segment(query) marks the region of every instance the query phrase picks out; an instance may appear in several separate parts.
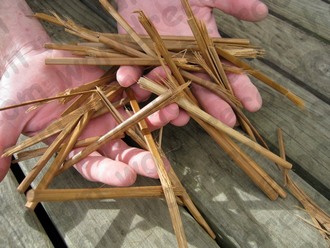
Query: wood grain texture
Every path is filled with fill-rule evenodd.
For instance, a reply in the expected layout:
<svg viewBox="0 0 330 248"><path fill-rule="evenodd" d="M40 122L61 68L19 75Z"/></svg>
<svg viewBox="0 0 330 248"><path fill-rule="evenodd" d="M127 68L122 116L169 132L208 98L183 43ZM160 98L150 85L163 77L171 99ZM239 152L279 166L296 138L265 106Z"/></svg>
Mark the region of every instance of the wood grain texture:
<svg viewBox="0 0 330 248"><path fill-rule="evenodd" d="M298 26L302 27L309 31L310 31L311 35L316 35L321 37L329 41L330 39L330 20L329 16L330 10L330 6L329 2L318 0L311 1L305 0L295 0L285 1L267 0L262 1L268 6L272 14L282 17L293 23Z"/></svg>
<svg viewBox="0 0 330 248"><path fill-rule="evenodd" d="M68 247L156 247L177 247L177 242L174 233L167 206L165 201L160 198L154 198L142 199L116 199L85 201L57 202L44 203L43 205ZM188 242L188 247L219 247L216 243L192 217L180 206L180 211ZM73 168L57 177L52 183L51 188L92 188L105 187L102 184L89 182L81 177ZM149 179L140 177L135 186L159 185L158 180ZM21 163L22 170L26 173L33 167L36 160ZM24 203L20 206L24 209ZM38 178L35 182L39 182Z"/></svg>
<svg viewBox="0 0 330 248"><path fill-rule="evenodd" d="M164 138L163 143L167 150L166 154L170 159L173 166L198 208L202 210L207 219L222 239L219 239L220 245L239 247L300 247L307 244L311 247L327 247L328 245L316 230L301 221L296 215L308 218L303 211L296 208L299 204L290 194L287 199L279 199L275 201L271 201L258 189L253 184L248 178L217 146L197 125L192 123L183 128L167 127L164 131ZM247 150L248 154L258 161L261 166L281 184L281 176L276 167L250 150ZM322 197L314 190L309 189L306 184L293 173L291 173L297 181L325 210L329 212L329 201Z"/></svg>
<svg viewBox="0 0 330 248"><path fill-rule="evenodd" d="M9 172L5 178L0 184L0 194L1 198L0 205L0 247L32 247L30 248L38 247L42 248L47 247L53 247L53 246L36 216L33 212L29 212L24 208L25 198L16 191L18 184L11 171Z"/></svg>
<svg viewBox="0 0 330 248"><path fill-rule="evenodd" d="M277 127L281 127L288 135L288 157L303 169L304 177L312 177L321 184L322 192L329 197L330 182L329 153L330 145L328 128L330 108L329 103L329 74L330 62L329 45L298 28L290 25L276 17L270 15L267 19L259 23L251 23L243 22L223 14L218 13L217 18L220 29L234 37L249 37L254 44L259 44L267 50L265 60L251 62L254 66L297 94L307 102L305 111L300 110L271 90L256 81L263 94L263 109L256 113L248 115L260 132L272 145L276 147L275 131ZM301 20L309 16L300 16ZM305 174L306 170L311 175Z"/></svg>
<svg viewBox="0 0 330 248"><path fill-rule="evenodd" d="M293 78L298 85L305 88L327 103L330 102L329 74L330 68L330 45L312 36L303 30L291 25L284 21L274 16L270 15L263 21L256 23L251 23L237 20L236 18L217 12L217 22L221 31L232 37L242 37L250 39L253 44L263 47L266 51L265 60L274 68L289 77Z"/></svg>
<svg viewBox="0 0 330 248"><path fill-rule="evenodd" d="M286 149L288 158L294 163L293 170L298 170L306 180L313 184L318 182L312 183L312 177L322 185L319 189L328 198L330 197L329 193L330 183L330 169L329 165L330 157L330 135L329 131L330 115L330 106L308 91L298 86L275 70L256 60L253 64L268 75L281 82L284 86L289 88L303 98L306 104L305 110L301 110L296 107L290 102L282 97L277 93L255 80L254 81L261 93L263 98L263 106L261 110L255 113L247 113L248 117L272 147L277 147L276 128L281 127L285 133ZM299 171L297 165L309 173L309 175Z"/></svg>

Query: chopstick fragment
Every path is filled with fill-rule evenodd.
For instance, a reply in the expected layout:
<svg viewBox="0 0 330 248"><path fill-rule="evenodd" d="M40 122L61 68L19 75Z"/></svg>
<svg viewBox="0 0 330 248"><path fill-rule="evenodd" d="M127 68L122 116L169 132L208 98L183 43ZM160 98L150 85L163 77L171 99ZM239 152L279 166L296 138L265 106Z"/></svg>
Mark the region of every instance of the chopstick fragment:
<svg viewBox="0 0 330 248"><path fill-rule="evenodd" d="M176 235L179 247L187 247L187 243L186 236L184 232L183 226L175 196L172 183L166 170L165 165L162 158L157 146L153 138L146 122L144 119L139 121L139 125L140 129L144 136L148 149L151 153L153 157L157 170L164 194L167 203L171 218L174 231ZM127 89L127 93L130 99L130 103L133 110L136 114L140 111L140 107L135 99L132 91Z"/></svg>
<svg viewBox="0 0 330 248"><path fill-rule="evenodd" d="M179 97L176 102L177 102L179 106L186 110L192 116L196 117L204 121L215 128L225 133L243 144L248 146L257 152L265 156L271 160L277 163L283 167L291 170L292 165L288 162L263 147L257 143L251 140L237 131L225 125L221 122L215 118L189 102L187 99ZM157 84L146 78L140 78L138 82L142 87L156 94L161 94L167 90L162 86Z"/></svg>
<svg viewBox="0 0 330 248"><path fill-rule="evenodd" d="M105 188L97 188L75 189L34 189L27 191L27 200L31 202L66 201L89 200L109 199L126 198L154 197L164 197L162 186L142 186L140 187L127 187ZM179 196L183 194L182 188L173 187L174 194Z"/></svg>

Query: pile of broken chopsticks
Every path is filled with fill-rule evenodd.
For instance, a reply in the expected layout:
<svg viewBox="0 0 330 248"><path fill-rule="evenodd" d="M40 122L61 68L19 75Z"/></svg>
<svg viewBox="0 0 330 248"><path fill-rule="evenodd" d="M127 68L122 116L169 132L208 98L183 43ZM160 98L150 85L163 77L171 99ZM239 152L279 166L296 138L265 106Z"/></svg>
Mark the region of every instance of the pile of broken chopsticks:
<svg viewBox="0 0 330 248"><path fill-rule="evenodd" d="M47 65L95 65L110 66L109 70L99 79L74 88L68 89L54 97L27 102L14 107L30 104L34 104L32 109L51 101L58 100L68 106L59 119L55 121L38 134L7 150L2 156L16 155L18 161L40 156L38 162L18 187L19 192L25 192L38 175L43 172L42 178L35 188L28 192L26 206L33 210L39 202L132 197L164 197L168 205L173 227L180 247L186 247L187 243L177 203L183 203L195 218L214 239L215 235L194 205L172 168L166 172L163 161L164 154L154 139L145 120L146 117L170 103L175 102L197 122L271 200L275 200L278 196L286 198L286 191L273 179L247 154L235 143L237 141L253 149L275 163L282 168L291 190L295 187L286 172L293 166L286 161L284 155L279 156L271 152L259 134L242 111L242 105L233 93L226 73L248 73L284 95L298 106L303 106L303 101L288 90L241 60L247 58L255 58L264 54L263 49L253 46L246 39L214 38L209 37L204 23L196 19L187 1L182 0L193 35L192 37L160 36L153 25L143 12L137 12L140 22L148 34L143 36L136 33L106 0L100 0L101 4L126 31L127 35L113 34L96 32L82 27L68 19L63 19L56 14L51 15L36 13L37 18L63 26L66 31L84 40L76 44L45 44L45 48L69 51L76 57L52 58L45 59ZM68 169L111 140L122 137L124 134L128 135L141 147L151 152L158 171L161 186L126 187L120 188L71 189L49 189L48 187L54 178ZM149 67L160 66L167 67L167 80L161 83L157 83L145 77L141 77L138 82L140 86L158 96L141 109L131 89L122 87L114 82L116 69L122 65L131 65ZM233 108L245 135L227 126L203 110L188 87L191 82L201 85L219 96ZM91 119L109 112L113 115L118 125L100 137L91 137L84 140L78 138ZM52 136L56 138L47 148L25 151L23 150ZM117 109L129 104L134 113L125 120ZM195 71L208 74L210 80L201 79L194 75ZM328 220L328 216L325 214L317 219L322 227ZM68 159L69 152L78 147L83 148L80 152ZM118 101L113 101L124 93L125 97ZM44 171L45 166L50 161L51 165Z"/></svg>

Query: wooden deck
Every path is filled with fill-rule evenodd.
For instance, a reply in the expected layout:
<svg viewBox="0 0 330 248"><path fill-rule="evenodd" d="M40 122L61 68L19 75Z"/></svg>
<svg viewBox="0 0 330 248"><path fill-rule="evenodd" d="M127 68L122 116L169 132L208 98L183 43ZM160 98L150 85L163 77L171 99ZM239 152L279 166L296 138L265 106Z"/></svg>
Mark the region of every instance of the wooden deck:
<svg viewBox="0 0 330 248"><path fill-rule="evenodd" d="M263 107L259 112L247 115L273 149L277 151L276 128L281 127L284 132L288 158L294 165L292 175L299 185L326 211L330 214L330 157L330 109L329 102L330 90L329 86L330 70L330 20L329 16L330 6L328 1L317 0L313 1L301 0L284 1L286 4L265 0L270 8L270 15L266 20L255 24L244 22L217 12L217 20L224 36L248 38L255 44L264 47L268 53L264 59L250 62L256 67L302 97L306 103L306 109L302 111L272 90L255 81L261 92L264 103ZM298 216L309 219L308 215L298 207L299 203L290 195L284 200L270 201L194 122L190 122L187 126L180 128L170 126L164 129L164 148L174 168L186 189L217 235L216 242L211 239L193 219L184 208L180 208L190 247L328 247L329 243L324 240L316 229L302 221ZM176 242L165 202L160 199L128 199L124 200L89 201L42 204L45 210L67 247L176 247ZM60 246L56 241L50 242L48 228L43 229L37 216L24 210L24 197L15 192L17 183L10 172L0 186L1 197L0 236L0 247L45 247ZM33 11L43 12L53 10L71 18L92 29L115 32L113 20L103 12L96 1L76 0L67 1L35 0L27 0ZM95 183L90 183L80 177L76 171L71 170L55 179L53 187L95 187ZM68 41L76 39L51 24L45 24L46 29L55 41ZM249 151L252 156L275 178L280 182L281 178L276 168L263 158ZM156 180L139 178L137 184L157 184ZM33 162L20 165L24 171L33 166Z"/></svg>

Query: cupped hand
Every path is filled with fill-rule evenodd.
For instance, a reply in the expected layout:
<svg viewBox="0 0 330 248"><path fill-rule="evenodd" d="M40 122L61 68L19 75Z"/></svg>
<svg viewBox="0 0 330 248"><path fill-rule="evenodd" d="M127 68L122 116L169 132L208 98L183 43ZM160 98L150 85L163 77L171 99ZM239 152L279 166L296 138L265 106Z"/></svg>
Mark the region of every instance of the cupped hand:
<svg viewBox="0 0 330 248"><path fill-rule="evenodd" d="M55 57L68 56L58 51L47 51L42 49L28 51L21 59L14 59L6 68L1 78L0 87L0 107L16 104L30 100L54 96L58 93L70 88L92 81L102 76L104 72L100 69L96 67L82 66L55 66L45 65L45 58L55 56ZM141 149L130 147L120 139L116 139L109 142L80 162L74 166L84 177L91 181L96 181L111 185L122 186L130 185L135 182L137 174L154 178L158 177L157 170L154 164L150 153ZM58 102L53 102L45 104L33 111L26 113L28 106L7 110L0 112L0 131L1 135L0 146L1 155L5 149L15 144L18 138L21 133L32 136L39 132L54 120L58 119L61 113L67 106L63 105ZM91 120L79 139L84 139L88 137L101 136L107 132L117 124L110 113ZM173 120L178 116L179 110L175 104L171 104L150 116L148 120L151 129L155 129L164 125ZM0 159L0 181L4 178L9 168L11 158L7 157ZM121 112L124 116L125 112L122 108ZM74 150L71 155L79 151ZM166 166L170 165L166 162Z"/></svg>
<svg viewBox="0 0 330 248"><path fill-rule="evenodd" d="M161 35L172 35L191 36L192 33L186 20L186 16L180 0L170 0L166 1L156 0L146 0L142 1L117 1L119 12L132 27L140 34L147 34L139 22L134 11L141 10L149 17ZM219 37L218 28L212 11L215 7L226 13L234 16L240 19L250 21L257 21L261 20L267 16L268 12L266 5L257 0L190 0L190 4L194 13L197 18L204 21L211 37ZM192 91L203 108L209 113L229 126L234 126L236 123L236 117L230 106L224 101L209 91L197 85L193 84ZM228 77L235 95L242 103L247 110L253 112L259 110L262 104L262 99L257 89L251 82L247 75L243 74L235 74L227 73ZM148 93L138 88L135 84L143 72L143 68L130 66L121 66L117 72L117 79L120 84L125 87L133 85L136 92L141 98L148 98ZM181 110L179 116L174 124L179 125L184 125L188 120L186 114ZM119 34L126 32L118 25ZM156 68L159 74L160 69Z"/></svg>

